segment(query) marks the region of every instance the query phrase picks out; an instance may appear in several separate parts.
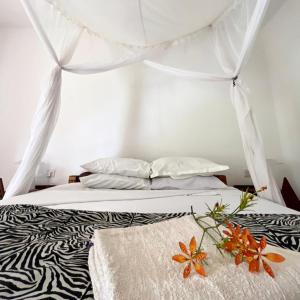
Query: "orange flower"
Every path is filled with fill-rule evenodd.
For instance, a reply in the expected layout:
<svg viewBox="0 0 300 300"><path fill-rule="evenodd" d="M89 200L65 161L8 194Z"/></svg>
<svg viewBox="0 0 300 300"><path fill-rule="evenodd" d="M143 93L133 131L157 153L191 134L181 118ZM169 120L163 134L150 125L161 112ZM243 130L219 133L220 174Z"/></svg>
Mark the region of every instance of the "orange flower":
<svg viewBox="0 0 300 300"><path fill-rule="evenodd" d="M225 235L227 235L232 241L237 242L239 239L241 231L240 225L237 225L235 229L233 225L234 224L228 223L227 224L226 223L227 227L230 231L229 233L227 230L225 230L223 231Z"/></svg>
<svg viewBox="0 0 300 300"><path fill-rule="evenodd" d="M206 259L207 255L206 253L201 251L199 253L197 250L196 241L195 237L192 237L192 238L189 245L189 251L187 248L185 244L181 242L179 242L179 246L181 250L184 254L178 254L173 256L172 259L177 262L182 263L188 262L187 266L184 268L183 275L184 278L187 278L190 274L192 266L193 266L195 270L199 275L206 276L205 271L202 265L202 262Z"/></svg>
<svg viewBox="0 0 300 300"><path fill-rule="evenodd" d="M259 243L253 237L248 229L246 228L242 230L238 224L235 229L232 224L228 223L227 227L230 231L224 230L224 234L228 236L225 240L223 244L224 249L229 252L235 256L235 264L238 265L245 259L248 263L250 272L259 272L260 266L260 262L261 260L264 269L271 277L275 277L272 269L269 265L263 258L264 257L269 260L273 262L282 262L285 260L284 257L279 254L273 253L269 253L263 254L262 250L266 248L267 243L265 237L262 237Z"/></svg>
<svg viewBox="0 0 300 300"><path fill-rule="evenodd" d="M229 252L235 252L236 256L235 257L235 262L237 265L241 263L243 259L243 257L248 249L248 237L250 233L248 229L246 228L242 230L238 224L236 228L231 224L229 223L228 222L227 227L230 231L224 230L223 233L229 237L225 239L225 241L223 245L224 249Z"/></svg>
<svg viewBox="0 0 300 300"><path fill-rule="evenodd" d="M261 261L264 269L270 276L274 278L275 276L272 269L268 263L263 259L263 257L273 262L279 263L284 261L285 259L282 255L275 253L267 253L263 254L262 252L265 248L267 244L266 242L266 238L264 237L261 238L260 243L257 243L252 236L251 237L250 235L249 240L251 247L248 252L247 255L247 260L249 264L249 271L252 272L259 272L260 265L260 261Z"/></svg>

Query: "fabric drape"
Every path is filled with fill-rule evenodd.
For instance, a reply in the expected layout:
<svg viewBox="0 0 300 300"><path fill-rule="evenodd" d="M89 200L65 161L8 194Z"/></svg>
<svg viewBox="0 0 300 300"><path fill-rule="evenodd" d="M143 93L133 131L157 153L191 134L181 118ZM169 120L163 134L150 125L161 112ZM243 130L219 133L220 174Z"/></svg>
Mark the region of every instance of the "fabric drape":
<svg viewBox="0 0 300 300"><path fill-rule="evenodd" d="M230 83L231 91L231 100L236 113L242 140L247 165L254 185L257 190L263 186L267 186L268 190L264 192L263 197L283 205L285 205L280 191L270 170L267 165L262 138L249 105L247 95L242 86L240 81L236 80L240 72L242 67L246 62L252 48L260 25L268 4L268 0L262 0L257 2L251 15L251 8L254 2L250 0L238 1L237 3L228 10L212 26L215 40L215 51L219 64L225 74L211 74L194 71L188 71L145 60L145 64L151 67L173 75L190 79L197 79L211 81L234 81L234 84ZM240 20L236 15L240 16L242 13L242 17Z"/></svg>
<svg viewBox="0 0 300 300"><path fill-rule="evenodd" d="M211 32L215 39L214 49L208 51L215 50L220 70L220 73L190 71L161 64L153 61L152 57L174 45L179 39L167 39L155 45L135 46L125 45L121 42L116 44L123 46L124 53L110 63L91 62L82 64L70 63L82 33L89 30L86 25L64 15L62 10L52 3L58 1L42 0L21 0L28 15L34 27L56 64L51 74L48 86L44 89L32 128L31 138L22 161L7 190L6 198L27 192L34 177L35 171L47 147L59 113L60 99L61 75L62 70L80 74L93 74L108 71L144 60L147 65L170 74L187 78L212 81L230 81L236 79L247 60L260 24L267 7L268 0L234 0L232 5L210 25ZM267 185L268 189L264 196L269 199L282 204L284 203L270 171L268 170L261 137L256 126L246 95L240 84L237 80L235 85L231 87L231 99L236 112L243 143L246 159L250 174L256 188ZM144 21L140 10L139 18ZM181 44L186 38L180 38ZM88 5L83 2L77 5ZM66 6L68 2L63 1ZM101 37L96 35L96 39Z"/></svg>
<svg viewBox="0 0 300 300"><path fill-rule="evenodd" d="M285 205L280 191L274 179L272 174L267 165L262 138L248 103L247 95L240 83L236 81L236 84L231 86L231 98L233 106L235 110L239 126L246 160L249 172L254 185L257 190L263 186L267 186L267 190L264 192L263 197L283 205Z"/></svg>
<svg viewBox="0 0 300 300"><path fill-rule="evenodd" d="M35 14L30 5L25 5L26 11L30 17L34 20L35 28L41 38L46 44L50 54L56 64L53 68L43 90L34 118L32 125L29 143L26 148L21 162L6 191L4 198L6 199L16 195L23 194L28 192L33 182L36 170L46 150L56 124L59 114L61 99L61 91L62 71L61 66L68 63L72 57L81 33L81 28L74 26L61 26L60 23L58 27L53 26L52 30L58 32L59 47L60 51L56 52L50 43L47 35L41 26Z"/></svg>
<svg viewBox="0 0 300 300"><path fill-rule="evenodd" d="M153 61L145 60L144 63L148 66L163 72L173 75L186 78L187 79L197 79L205 81L225 81L232 80L232 75L230 74L214 74L204 73L196 71L183 70L178 68L173 67L164 65Z"/></svg>
<svg viewBox="0 0 300 300"><path fill-rule="evenodd" d="M5 194L5 199L9 198L15 195L23 194L28 192L33 182L36 170L47 148L47 146L53 131L58 117L60 105L61 79L62 72L60 67L55 66L46 82L48 86L45 86L43 94L41 96L38 107L36 111L32 125L30 139L21 162L14 176L10 182Z"/></svg>
<svg viewBox="0 0 300 300"><path fill-rule="evenodd" d="M32 126L30 140L27 146L21 162L16 172L8 186L4 198L6 199L16 195L27 193L29 191L34 179L36 170L46 150L58 118L61 98L61 80L62 70L74 73L83 74L91 74L103 72L111 70L143 60L147 56L149 56L159 50L164 49L169 44L166 43L161 47L153 49L152 51L147 50L137 54L131 51L124 57L109 65L91 65L87 64L75 65L68 65L74 53L81 34L84 29L62 17L55 9L50 7L50 16L48 16L52 22L52 26L49 26L47 32L29 2L24 0L22 2L26 11L34 26L36 32L47 48L50 55L56 65L51 72L50 76L46 81L46 85L43 90Z"/></svg>
<svg viewBox="0 0 300 300"><path fill-rule="evenodd" d="M254 185L257 190L263 186L267 186L267 191L264 192L263 196L268 199L283 205L285 204L280 191L267 164L262 138L250 107L247 95L238 79L231 87L231 100L236 113L241 135L247 165ZM213 27L215 35L215 51L219 62L224 72L230 74L234 77L238 76L242 67L246 62L252 48L261 22L266 10L268 4L268 0L262 0L257 2L251 18L247 15L241 19L245 24L240 27L248 28L243 35L240 28L230 12L219 21ZM248 14L253 3L251 0L246 0L231 9L235 13L239 8L239 12L243 11ZM243 43L240 43L240 50L238 50L236 40L241 39L244 34Z"/></svg>

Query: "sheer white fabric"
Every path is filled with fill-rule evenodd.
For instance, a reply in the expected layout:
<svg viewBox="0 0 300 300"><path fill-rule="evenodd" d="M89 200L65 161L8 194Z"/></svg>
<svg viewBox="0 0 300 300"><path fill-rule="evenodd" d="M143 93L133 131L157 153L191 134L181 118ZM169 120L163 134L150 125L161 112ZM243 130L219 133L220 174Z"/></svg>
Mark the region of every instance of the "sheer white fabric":
<svg viewBox="0 0 300 300"><path fill-rule="evenodd" d="M196 71L184 70L177 68L169 66L164 65L159 63L147 60L143 62L148 66L156 69L176 76L183 77L189 79L196 79L208 81L225 81L232 80L232 75L220 74L214 74L204 73Z"/></svg>
<svg viewBox="0 0 300 300"><path fill-rule="evenodd" d="M62 66L62 69L65 71L78 74L93 74L100 73L108 71L119 68L139 62L143 61L145 58L149 58L158 54L164 51L167 47L172 44L168 42L163 44L156 48L150 49L145 49L136 51L125 49L123 55L119 58L109 63L99 63L91 64L93 63L71 64Z"/></svg>
<svg viewBox="0 0 300 300"><path fill-rule="evenodd" d="M212 81L222 81L231 80L237 77L240 72L241 68L245 63L252 47L260 24L267 7L268 0L263 0L256 3L252 0L238 1L234 6L227 10L223 16L213 24L213 28L215 37L215 50L217 58L225 74L212 74L183 70L176 68L149 61L144 62L149 66L174 75L192 79L198 79ZM270 170L268 168L262 139L250 109L246 93L242 87L239 80L237 84L231 86L231 98L237 117L241 134L246 161L254 186L258 189L263 186L267 186L268 188L263 197L278 203L285 205L282 196Z"/></svg>
<svg viewBox="0 0 300 300"><path fill-rule="evenodd" d="M247 61L249 53L253 46L257 32L268 6L269 0L262 0L258 1L248 0L243 0L241 1L236 1L234 5L227 10L222 17L217 20L213 25L216 46L215 49L220 65L225 73L232 74L232 78L236 76L240 73L242 67Z"/></svg>
<svg viewBox="0 0 300 300"><path fill-rule="evenodd" d="M57 118L59 114L61 83L61 69L56 66L52 71L49 78L47 79L45 88L40 100L37 110L35 114L32 126L30 139L19 167L16 173L10 182L5 194L5 199L10 197L28 192L32 184L35 174L36 169L41 161L42 157L45 152L56 123Z"/></svg>
<svg viewBox="0 0 300 300"><path fill-rule="evenodd" d="M262 0L257 2L252 15L248 13L253 7L253 0L245 0L232 8L231 12L229 11L225 14L221 20L214 25L216 44L216 53L219 61L225 73L229 73L234 77L240 73L241 68L245 63L249 55L250 50L253 46L254 41L261 21L267 7L268 0ZM263 186L269 187L264 193L264 197L280 204L285 205L280 191L274 179L272 174L268 168L264 150L263 142L258 128L252 114L248 101L246 92L242 88L240 81L231 86L231 98L236 114L242 139L247 165L255 188L258 189ZM244 26L238 27L235 21L238 17L232 18L238 11ZM244 35L244 40L241 32L241 28L246 28ZM243 40L243 43L237 44L235 40ZM236 48L239 44L240 49Z"/></svg>
<svg viewBox="0 0 300 300"><path fill-rule="evenodd" d="M33 182L36 170L46 150L57 120L59 114L61 87L61 74L62 70L82 74L90 74L108 71L117 68L143 60L146 54L149 50L136 54L131 50L127 55L108 65L92 65L88 64L76 65L68 65L76 49L77 44L80 38L83 28L74 23L63 16L45 1L32 0L28 1L24 0L23 3L25 9L34 26L37 33L46 46L56 65L52 71L45 87L38 106L32 126L30 140L26 148L25 153L19 166L6 191L4 198L6 199L10 197L28 192ZM166 44L158 49L156 47L152 52L165 48Z"/></svg>
<svg viewBox="0 0 300 300"><path fill-rule="evenodd" d="M43 93L33 126L30 141L21 164L7 190L6 198L27 192L33 179L35 170L39 163L46 149L59 112L60 98L61 70L81 74L91 74L108 71L114 69L144 60L146 64L159 70L178 76L194 79L214 81L230 81L238 75L247 58L269 0L189 0L181 6L181 2L168 0L164 1L142 0L137 2L131 10L121 0L107 1L92 0L87 3L79 0L70 1L64 0L21 0L39 36L46 46L56 65L50 76L49 84ZM268 198L283 204L278 190L267 168L261 139L254 122L245 94L239 85L235 85L232 92L232 100L238 117L246 158L251 176L256 187L268 185ZM207 44L204 48L201 58L205 62L206 54L211 56L215 49L217 55L215 59L217 68L210 71L187 70L188 68L166 65L160 62L154 61L155 57L164 55L171 49L177 51L175 47L191 40L191 36L210 24L206 31L211 37L215 35L215 46ZM89 55L88 61L83 63L77 61L77 51L84 42L82 34L87 34L92 41L99 46L93 55ZM102 50L104 43L116 56L108 55L108 59L104 59ZM118 8L122 13L117 20L112 17L115 13L113 8ZM124 26L124 15L128 25ZM197 49L193 52L200 57Z"/></svg>
<svg viewBox="0 0 300 300"><path fill-rule="evenodd" d="M231 87L231 98L233 106L235 110L241 134L241 136L247 164L253 183L256 189L258 189L263 186L267 186L269 188L263 193L263 197L283 205L285 205L278 187L274 179L272 174L268 168L264 150L263 142L248 102L247 95L239 81Z"/></svg>
<svg viewBox="0 0 300 300"><path fill-rule="evenodd" d="M66 20L61 27L61 23L64 19L59 18L57 23L51 27L53 31L60 32L57 36L57 45L59 45L59 52L55 51L33 10L30 5L24 5L29 16L34 19L35 28L41 38L46 44L49 51L57 65L54 67L46 81L32 125L30 139L21 162L5 193L5 198L9 198L15 195L22 194L28 192L33 182L36 170L47 148L50 139L58 118L61 98L61 85L62 73L61 66L68 63L73 54L82 29L76 26L70 26Z"/></svg>
<svg viewBox="0 0 300 300"><path fill-rule="evenodd" d="M51 3L64 14L78 24L86 27L92 32L96 34L100 37L109 41L145 47L150 47L169 40L174 40L180 37L207 26L213 22L228 6L232 4L233 0L139 0L135 1L113 0L90 0L86 1L80 0L46 0Z"/></svg>

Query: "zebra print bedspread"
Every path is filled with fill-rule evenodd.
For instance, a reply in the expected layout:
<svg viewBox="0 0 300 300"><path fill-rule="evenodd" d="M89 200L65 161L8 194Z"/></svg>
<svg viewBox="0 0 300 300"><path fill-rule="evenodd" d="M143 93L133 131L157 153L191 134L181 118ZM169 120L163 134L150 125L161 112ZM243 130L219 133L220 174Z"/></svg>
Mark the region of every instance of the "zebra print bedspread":
<svg viewBox="0 0 300 300"><path fill-rule="evenodd" d="M0 206L0 300L11 299L15 300L22 299L93 299L92 289L88 269L87 261L91 238L95 229L135 226L153 223L184 215L187 213L157 214L98 212L69 210L56 210L42 207L27 205L16 205L12 206ZM249 227L257 238L264 234L267 238L269 243L294 250L300 251L300 215L262 215L254 214L252 215L242 215L235 218L234 222Z"/></svg>

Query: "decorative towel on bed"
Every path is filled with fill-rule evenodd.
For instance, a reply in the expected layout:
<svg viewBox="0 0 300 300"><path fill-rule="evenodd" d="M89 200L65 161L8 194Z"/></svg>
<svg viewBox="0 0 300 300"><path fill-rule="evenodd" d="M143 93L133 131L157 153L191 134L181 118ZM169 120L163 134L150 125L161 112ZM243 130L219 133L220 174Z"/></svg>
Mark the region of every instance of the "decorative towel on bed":
<svg viewBox="0 0 300 300"><path fill-rule="evenodd" d="M90 249L89 260L89 268L92 281L94 296L96 300L129 300L141 299L145 300L168 299L228 299L232 300L275 299L300 299L300 253L271 246L267 246L266 252L276 252L285 256L286 260L283 264L271 264L276 275L275 280L263 272L256 274L249 273L245 263L237 267L229 256L225 259L219 254L211 241L207 238L204 242L204 249L209 254L208 266L205 266L207 277L203 278L193 274L189 279L182 279L182 271L184 267L173 262L170 258L179 251L178 241L182 241L187 244L193 235L200 241L200 229L191 216L186 216L179 219L175 219L155 224L139 227L99 230L94 231L94 246Z"/></svg>

